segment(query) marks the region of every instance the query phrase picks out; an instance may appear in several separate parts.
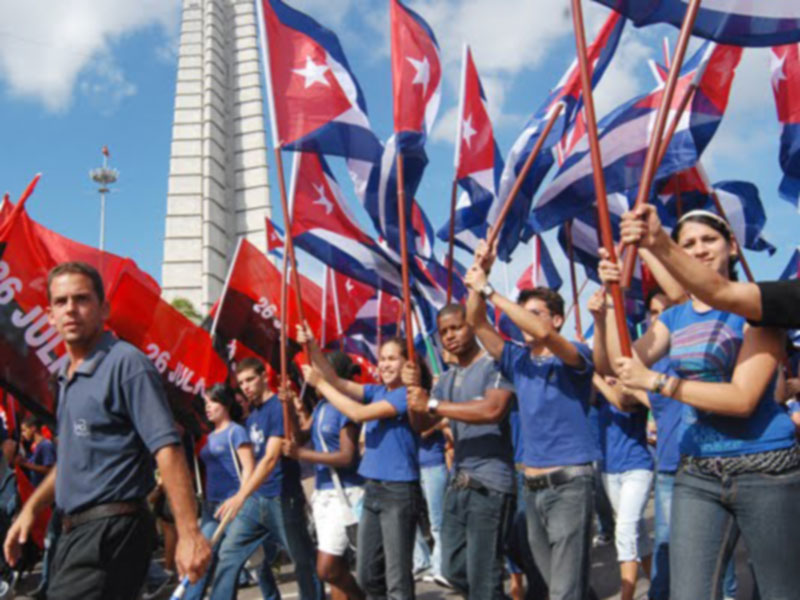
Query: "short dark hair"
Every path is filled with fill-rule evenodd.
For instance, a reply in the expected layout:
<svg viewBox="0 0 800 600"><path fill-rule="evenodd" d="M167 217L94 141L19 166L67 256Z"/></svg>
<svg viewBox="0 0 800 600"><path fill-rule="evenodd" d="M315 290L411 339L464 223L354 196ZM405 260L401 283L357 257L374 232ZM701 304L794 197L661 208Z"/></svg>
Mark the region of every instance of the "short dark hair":
<svg viewBox="0 0 800 600"><path fill-rule="evenodd" d="M248 370L253 370L259 375L263 375L266 371L265 365L260 359L250 356L244 358L236 363L235 371L237 375Z"/></svg>
<svg viewBox="0 0 800 600"><path fill-rule="evenodd" d="M466 310L463 304L455 303L449 303L439 310L436 317L437 323L442 318L451 314L459 314L462 318L466 319Z"/></svg>
<svg viewBox="0 0 800 600"><path fill-rule="evenodd" d="M40 430L43 424L40 418L30 415L23 420L22 424L26 426L31 427L38 431Z"/></svg>
<svg viewBox="0 0 800 600"><path fill-rule="evenodd" d="M546 287L539 286L533 289L525 289L520 291L517 300L518 305L523 305L532 298L540 299L545 302L547 308L551 314L564 317L564 300L558 292Z"/></svg>
<svg viewBox="0 0 800 600"><path fill-rule="evenodd" d="M650 311L650 305L652 301L656 296L661 295L666 296L665 292L658 286L655 286L650 289L646 295L645 302L645 309Z"/></svg>
<svg viewBox="0 0 800 600"><path fill-rule="evenodd" d="M90 279L94 291L101 305L105 300L105 295L103 282L100 273L93 267L85 262L77 261L70 261L58 264L49 271L47 279L47 292L48 302L52 302L51 291L51 285L53 280L57 277L68 274L77 274L82 275Z"/></svg>
<svg viewBox="0 0 800 600"><path fill-rule="evenodd" d="M386 345L391 343L396 345L400 348L401 354L404 358L408 359L408 354L406 342L404 338L397 336L392 337L382 340L379 348L379 352Z"/></svg>

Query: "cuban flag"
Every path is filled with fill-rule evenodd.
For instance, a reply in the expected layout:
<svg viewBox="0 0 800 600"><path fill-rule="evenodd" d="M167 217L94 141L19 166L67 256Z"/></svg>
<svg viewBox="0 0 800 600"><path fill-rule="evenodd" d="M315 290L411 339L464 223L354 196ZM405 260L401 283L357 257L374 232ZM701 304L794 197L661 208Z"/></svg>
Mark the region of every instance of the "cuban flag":
<svg viewBox="0 0 800 600"><path fill-rule="evenodd" d="M265 227L267 247L267 252L272 255L282 260L282 254L284 246L284 234L283 230L274 224L271 219L267 218L265 220Z"/></svg>
<svg viewBox="0 0 800 600"><path fill-rule="evenodd" d="M546 287L558 291L562 285L563 282L554 264L546 245L540 236L536 235L531 242L532 252L532 261L517 281L516 286L518 290L531 289L538 287Z"/></svg>
<svg viewBox="0 0 800 600"><path fill-rule="evenodd" d="M694 83L697 88L679 123L656 174L657 181L694 166L719 126L726 107L733 78L742 53L741 48L706 43L685 63L670 110L670 121L675 118L680 101L688 87ZM639 184L652 129L664 89L660 84L657 89L649 94L635 98L619 107L599 123L601 148L607 192L614 193L637 189ZM542 232L576 216L591 206L595 199L592 165L587 136L584 136L558 171L548 187L536 202L527 224L529 230L534 233Z"/></svg>
<svg viewBox="0 0 800 600"><path fill-rule="evenodd" d="M423 145L427 134L431 131L440 104L442 75L438 44L431 28L421 17L398 0L390 0L391 57L394 112L394 130L398 137L398 145L404 151L410 147Z"/></svg>
<svg viewBox="0 0 800 600"><path fill-rule="evenodd" d="M496 196L503 165L503 161L496 143L487 107L486 98L469 46L464 44L462 66L460 103L458 110L458 122L455 143L455 176L459 186L464 190L457 205L454 231L457 237L454 241L467 250L474 251L478 239L487 238L487 214ZM445 242L449 240L449 220L438 232L437 237ZM466 230L470 235L458 236ZM500 246L505 246L503 239Z"/></svg>
<svg viewBox="0 0 800 600"><path fill-rule="evenodd" d="M370 165L363 193L359 194L361 174L357 169L365 163L349 162L352 177L356 183L356 190L373 224L391 249L399 254L400 250L400 235L398 215L397 172L398 135L392 135L383 149L381 160L377 164ZM403 169L406 206L407 239L409 252L429 259L433 253L434 231L429 219L414 198L428 160L423 148L419 146L403 150Z"/></svg>
<svg viewBox="0 0 800 600"><path fill-rule="evenodd" d="M776 247L767 240L763 233L766 222L766 214L757 188L753 183L742 181L720 181L711 186L703 169L699 166L670 178L662 187L655 202L664 227L670 229L676 225L680 215L696 209L718 212L710 194L713 189L737 240L744 248L754 251L766 251L772 256L776 251Z"/></svg>
<svg viewBox="0 0 800 600"><path fill-rule="evenodd" d="M274 144L276 148L311 151L355 158L374 162L380 158L381 144L371 129L367 115L366 103L359 84L352 72L336 35L303 13L290 7L280 0L257 0L262 38L263 63L267 72L266 80Z"/></svg>
<svg viewBox="0 0 800 600"><path fill-rule="evenodd" d="M517 178L553 111L560 104L564 104L564 109L531 169L514 201L514 206L509 217L504 224L500 237L503 257L507 260L522 236L532 201L546 175L554 163L554 149L571 136L582 105L580 78L578 64L575 60L561 80L528 122L523 131L514 143L506 159L500 182L499 192L488 213L488 220L490 224L496 221ZM592 87L597 86L615 52L626 21L616 13L611 13L600 32L586 52L592 68Z"/></svg>
<svg viewBox="0 0 800 600"><path fill-rule="evenodd" d="M358 317L359 313L364 305L376 296L377 290L352 278L331 269L326 269L326 320L333 320L336 327L337 337L341 337L344 333ZM328 338L329 341L336 338Z"/></svg>
<svg viewBox="0 0 800 600"><path fill-rule="evenodd" d="M779 120L783 126L781 137L780 156L780 163L784 176L779 187L779 193L782 198L794 204L800 209L800 43L772 48L772 84Z"/></svg>
<svg viewBox="0 0 800 600"><path fill-rule="evenodd" d="M800 41L800 3L794 0L702 0L692 34L721 43L740 46L761 47L786 44ZM688 0L595 0L629 17L637 27L660 23L667 23L681 28L687 9Z"/></svg>
<svg viewBox="0 0 800 600"><path fill-rule="evenodd" d="M298 153L294 160L290 196L292 203L292 235L295 244L331 268L375 288L402 297L402 279L398 265L374 240L364 233L353 216L349 212L340 188L323 157L314 153Z"/></svg>

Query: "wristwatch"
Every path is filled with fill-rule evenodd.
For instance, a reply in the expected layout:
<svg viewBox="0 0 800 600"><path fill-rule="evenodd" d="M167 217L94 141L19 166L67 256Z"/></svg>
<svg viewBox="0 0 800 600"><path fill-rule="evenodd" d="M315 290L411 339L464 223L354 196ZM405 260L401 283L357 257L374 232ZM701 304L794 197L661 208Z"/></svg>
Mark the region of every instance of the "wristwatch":
<svg viewBox="0 0 800 600"><path fill-rule="evenodd" d="M488 282L481 288L480 292L481 296L486 300L488 300L495 290L491 284Z"/></svg>
<svg viewBox="0 0 800 600"><path fill-rule="evenodd" d="M434 415L441 401L435 398L431 398L428 400L427 407L427 412Z"/></svg>

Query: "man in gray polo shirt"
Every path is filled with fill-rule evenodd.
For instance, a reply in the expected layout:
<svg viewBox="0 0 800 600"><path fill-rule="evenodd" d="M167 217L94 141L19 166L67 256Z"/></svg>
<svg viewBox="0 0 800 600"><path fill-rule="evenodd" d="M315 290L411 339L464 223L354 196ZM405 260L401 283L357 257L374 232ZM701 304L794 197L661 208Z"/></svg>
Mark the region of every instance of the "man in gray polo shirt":
<svg viewBox="0 0 800 600"><path fill-rule="evenodd" d="M3 551L12 566L17 560L21 545L29 538L36 514L54 501L63 513L63 534L58 544L47 599L137 599L147 570L155 537L154 523L144 499L154 485L153 456L160 471L175 516L179 539L175 558L179 572L195 581L204 571L210 559L210 547L197 526L195 499L188 470L158 372L140 351L103 330L103 324L109 310L99 272L85 263L71 262L56 266L48 275L49 319L63 337L71 363L58 374L58 426L59 452L56 467L52 469L23 508L6 537Z"/></svg>
<svg viewBox="0 0 800 600"><path fill-rule="evenodd" d="M428 414L431 422L444 418L449 420L455 442L454 474L445 496L442 529L442 572L450 583L470 598L503 599L503 544L514 508L514 496L516 485L511 438L507 414L513 395L512 386L500 373L493 359L480 348L472 328L467 324L464 306L450 303L437 314L438 328L444 348L456 358L457 363L441 376L429 395L418 385L418 370L409 362L404 369L404 383L409 386L408 407L419 415Z"/></svg>

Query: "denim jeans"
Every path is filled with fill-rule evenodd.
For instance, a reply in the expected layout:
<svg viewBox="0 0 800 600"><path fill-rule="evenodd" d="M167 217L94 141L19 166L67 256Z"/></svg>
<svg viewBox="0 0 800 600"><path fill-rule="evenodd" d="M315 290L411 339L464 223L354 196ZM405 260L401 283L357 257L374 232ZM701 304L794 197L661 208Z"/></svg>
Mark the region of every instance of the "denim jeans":
<svg viewBox="0 0 800 600"><path fill-rule="evenodd" d="M369 480L365 484L364 503L358 530L357 565L357 581L368 597L372 599L385 598L393 600L406 600L415 598L412 567L414 540L417 524L417 517L422 501L419 482L389 482Z"/></svg>
<svg viewBox="0 0 800 600"><path fill-rule="evenodd" d="M654 472L648 469L634 469L618 473L603 473L603 484L615 513L615 530L614 537L618 562L629 562L639 560L650 555L652 550L644 518L644 512L648 500Z"/></svg>
<svg viewBox="0 0 800 600"><path fill-rule="evenodd" d="M800 564L800 475L800 468L778 475L751 473L718 478L681 471L676 476L672 506L672 537L670 547L670 583L673 600L715 600L721 595L720 584L721 575L732 554L740 533L743 537L751 559L757 585L762 596L771 600L783 600L798 597L797 569Z"/></svg>
<svg viewBox="0 0 800 600"><path fill-rule="evenodd" d="M431 534L434 544L432 554L424 538L420 526L417 529L414 552L414 572L429 566L433 575L442 575L442 544L441 539L443 504L447 485L448 473L445 464L420 468L420 483L427 508Z"/></svg>
<svg viewBox="0 0 800 600"><path fill-rule="evenodd" d="M577 477L557 487L533 491L526 488L524 494L529 542L536 563L548 584L551 600L584 600L589 592L590 549L591 524L594 499L594 475L586 475Z"/></svg>
<svg viewBox="0 0 800 600"><path fill-rule="evenodd" d="M503 558L504 542L515 511L513 495L491 490L457 489L451 486L447 489L444 500L444 513L442 529L442 562L443 573L450 583L470 599L499 600L505 598L503 591Z"/></svg>
<svg viewBox="0 0 800 600"><path fill-rule="evenodd" d="M669 600L670 596L669 544L670 536L671 509L675 475L667 472L658 472L656 476L654 491L654 539L653 556L651 572L651 582L648 597L652 600ZM723 587L723 596L729 598L736 598L737 582L735 568L735 560L731 556L724 574Z"/></svg>
<svg viewBox="0 0 800 600"><path fill-rule="evenodd" d="M548 591L547 586L541 573L534 560L528 540L524 498L524 474L520 471L516 471L516 477L517 483L516 506L509 532L507 533L505 550L508 560L508 570L513 573L523 573L526 581L526 591L525 596L526 600L540 600L547 597Z"/></svg>
<svg viewBox="0 0 800 600"><path fill-rule="evenodd" d="M283 543L280 533L282 526L280 497L266 497L254 495L248 498L235 518L229 526L224 539L220 547L217 567L210 596L212 600L233 600L236 596L237 579L240 571L244 564L261 543L267 542L274 545ZM269 587L265 589L263 577L259 579L263 597L267 598L274 592Z"/></svg>
<svg viewBox="0 0 800 600"><path fill-rule="evenodd" d="M217 558L216 554L212 554L212 559L206 572L198 581L188 587L184 595L184 600L198 600L202 599L209 577L213 580L213 576L216 566ZM210 540L220 522L214 517L214 513L220 503L212 502L204 502L202 511L201 522L201 531L204 537Z"/></svg>

